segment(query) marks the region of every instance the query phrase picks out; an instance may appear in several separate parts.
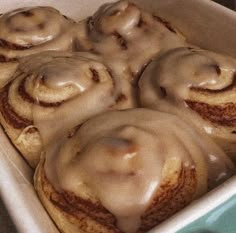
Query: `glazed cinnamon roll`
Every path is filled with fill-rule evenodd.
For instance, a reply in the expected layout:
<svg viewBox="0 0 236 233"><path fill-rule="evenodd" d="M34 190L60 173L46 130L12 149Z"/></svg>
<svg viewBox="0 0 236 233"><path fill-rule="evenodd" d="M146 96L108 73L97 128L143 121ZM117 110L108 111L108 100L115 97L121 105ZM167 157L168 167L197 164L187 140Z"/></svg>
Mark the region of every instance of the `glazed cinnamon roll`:
<svg viewBox="0 0 236 233"><path fill-rule="evenodd" d="M146 232L164 220L213 187L232 175L235 169L231 161L217 145L206 135L196 131L176 116L147 109L134 109L130 110L109 112L91 119L81 126L75 134L69 138L60 139L47 148L45 158L40 162L35 175L35 187L42 202L60 230L65 233L79 232L88 233L141 233Z"/></svg>
<svg viewBox="0 0 236 233"><path fill-rule="evenodd" d="M203 130L218 142L229 155L234 159L236 158L236 97L235 93L236 87L236 60L232 58L212 52L194 48L179 48L170 51L158 58L149 65L143 74L139 83L140 89L140 99L143 106L177 114L196 125Z"/></svg>
<svg viewBox="0 0 236 233"><path fill-rule="evenodd" d="M0 71L2 71L0 77L0 88L4 86L7 83L16 67L18 58L35 53L41 52L47 50L72 50L74 33L73 30L75 23L70 19L62 15L60 12L53 8L49 7L34 7L32 8L21 8L1 15L0 20Z"/></svg>
<svg viewBox="0 0 236 233"><path fill-rule="evenodd" d="M93 16L87 19L87 26L86 31L84 28L84 33L80 33L78 49L92 50L104 56L109 60L113 59L118 60L125 71L132 74L132 80L135 82L139 74L147 63L159 52L172 48L184 46L185 41L182 35L166 21L158 16L154 16L143 10L134 4L124 0L113 3L109 3L102 6L99 9Z"/></svg>
<svg viewBox="0 0 236 233"><path fill-rule="evenodd" d="M66 132L72 128L80 124L95 114L112 109L126 109L134 106L135 102L132 95L132 90L131 86L126 79L120 79L116 72L111 70L104 64L102 59L98 56L88 53L43 52L43 53L32 55L23 59L16 72L11 83L4 88L0 93L0 118L1 122L12 142L24 156L31 166L35 167L39 159L39 156L42 149L42 135L46 145L60 131Z"/></svg>

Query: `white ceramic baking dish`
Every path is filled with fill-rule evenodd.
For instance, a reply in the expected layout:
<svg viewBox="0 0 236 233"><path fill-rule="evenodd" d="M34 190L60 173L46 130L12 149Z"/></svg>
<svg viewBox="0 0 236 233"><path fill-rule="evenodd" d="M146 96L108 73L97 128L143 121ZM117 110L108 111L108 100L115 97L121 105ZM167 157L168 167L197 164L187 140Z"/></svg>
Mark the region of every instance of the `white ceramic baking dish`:
<svg viewBox="0 0 236 233"><path fill-rule="evenodd" d="M172 22L187 38L191 42L204 48L217 51L228 54L236 58L236 48L235 44L236 38L236 13L225 8L208 0L135 0L133 1ZM0 194L19 233L55 233L59 231L56 228L41 205L33 188L32 181L33 172L32 171L11 144L1 128L0 129ZM204 196L187 207L151 231L153 233L173 233L178 231L187 225L210 211L236 194L236 177L233 177L222 185ZM3 12L16 8L26 6L45 5L54 6L65 14L72 17L77 20L81 19L91 14L103 3L110 0L37 0L8 0L10 1L0 0L0 11Z"/></svg>

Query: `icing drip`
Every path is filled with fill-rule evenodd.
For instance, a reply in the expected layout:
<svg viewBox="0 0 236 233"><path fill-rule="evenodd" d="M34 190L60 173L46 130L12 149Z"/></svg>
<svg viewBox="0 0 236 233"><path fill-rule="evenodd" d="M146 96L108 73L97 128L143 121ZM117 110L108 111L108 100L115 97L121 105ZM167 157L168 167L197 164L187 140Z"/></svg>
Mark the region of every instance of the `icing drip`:
<svg viewBox="0 0 236 233"><path fill-rule="evenodd" d="M126 1L117 1L119 2L106 4L100 7L98 11L87 21L88 27L88 32L87 39L91 45L86 44L86 49L91 49L104 56L106 60L114 59L121 64L126 73L131 73L131 81L136 83L138 76L148 62L158 53L166 50L184 45L185 43L184 39L177 31L168 29L172 26L166 26L166 22L140 9L135 5ZM80 41L84 41L84 37L82 37Z"/></svg>
<svg viewBox="0 0 236 233"><path fill-rule="evenodd" d="M220 149L208 138L204 135L196 131L178 118L172 115L155 111L144 109L136 109L132 110L107 113L94 118L82 125L78 132L69 139L65 139L47 148L45 167L47 176L56 189L69 191L81 197L81 190L87 190L87 195L97 198L107 210L113 214L117 220L117 225L123 232L132 233L137 232L141 224L141 217L151 204L153 199L164 179L166 173L165 169L166 164L171 163L171 169L178 171L182 168L196 170L198 176L197 186L195 194L197 196L206 191L208 186L213 187L220 182L231 175L234 168L230 161Z"/></svg>
<svg viewBox="0 0 236 233"><path fill-rule="evenodd" d="M158 57L152 62L151 62L142 75L139 85L140 89L140 97L142 105L162 111L174 113L194 124L217 140L228 140L220 143L226 151L235 151L233 141L235 144L235 136L231 133L235 127L234 118L235 120L235 99L234 94L236 61L232 58L212 52L203 50L196 48L176 48ZM227 125L229 129L222 128Z"/></svg>
<svg viewBox="0 0 236 233"><path fill-rule="evenodd" d="M51 140L60 133L65 135L74 127L75 127L92 116L104 111L112 109L123 109L135 106L135 102L132 95L132 88L126 79L122 80L117 73L106 66L101 57L90 53L43 52L45 53L33 55L23 58L17 72L14 80L10 87L9 103L13 106L16 113L27 119L32 119L35 126L39 129L44 145L50 144Z"/></svg>
<svg viewBox="0 0 236 233"><path fill-rule="evenodd" d="M8 59L17 57L17 58L35 53L41 52L47 50L60 50L62 51L72 49L72 42L74 38L74 29L75 25L74 21L68 18L63 16L60 12L53 8L49 7L31 7L27 8L22 8L14 10L4 14L0 17L0 54L8 58Z"/></svg>

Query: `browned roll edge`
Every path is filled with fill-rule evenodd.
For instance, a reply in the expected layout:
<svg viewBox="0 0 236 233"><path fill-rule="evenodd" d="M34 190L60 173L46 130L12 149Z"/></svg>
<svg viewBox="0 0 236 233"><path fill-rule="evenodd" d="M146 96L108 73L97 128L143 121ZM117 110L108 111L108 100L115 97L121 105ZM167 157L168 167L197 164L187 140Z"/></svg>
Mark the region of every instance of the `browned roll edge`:
<svg viewBox="0 0 236 233"><path fill-rule="evenodd" d="M0 38L0 48L8 49L13 50L25 50L30 48L34 46L33 45L29 45L25 46L19 45L8 41Z"/></svg>
<svg viewBox="0 0 236 233"><path fill-rule="evenodd" d="M41 145L39 133L37 128L32 126L32 122L19 116L14 111L10 105L9 104L7 98L8 92L8 88L1 93L0 94L0 121L6 133L10 140L16 148L22 155L26 160L31 167L35 168L38 164L41 151ZM24 143L20 142L17 141L19 136L22 132L25 135L29 134L28 135L30 136L27 140L30 145L25 145ZM38 140L35 139L38 138Z"/></svg>
<svg viewBox="0 0 236 233"><path fill-rule="evenodd" d="M91 226L88 226L87 222L91 220L96 222L100 228L107 230L101 232L118 233L122 233L119 229L115 227L116 221L113 215L106 210L100 203L94 203L88 200L83 199L74 195L73 193L67 192L57 192L48 180L43 169L44 163L40 162L40 164L37 169L36 176L40 176L40 184L38 177L35 178L36 182L35 181L36 191L40 188L46 198L58 211L63 213L63 217L68 221L72 223L76 221L76 224L79 224L81 230L87 233L91 233ZM92 232L96 233L100 232L100 231L93 230ZM56 223L58 226L60 229L60 223ZM90 228L90 232L88 229L86 228Z"/></svg>
<svg viewBox="0 0 236 233"><path fill-rule="evenodd" d="M191 202L193 198L197 185L196 170L192 169L184 168L182 164L181 172L176 178L177 183L173 184L173 181L169 180L163 180L163 184L159 188L158 192L149 208L142 217L142 224L140 228L139 233L147 232L155 226L159 224L183 208Z"/></svg>
<svg viewBox="0 0 236 233"><path fill-rule="evenodd" d="M215 123L221 126L234 127L236 127L236 104L234 103L229 103L222 105L209 105L211 104L195 101L187 100L185 101L189 108L196 112L204 119L208 120L213 123Z"/></svg>
<svg viewBox="0 0 236 233"><path fill-rule="evenodd" d="M35 184L36 190L42 189L38 193L42 199L41 191L43 194L50 203L52 205L63 215L63 221L69 221L71 225L76 222L76 224L81 225L81 230L87 233L109 232L110 233L121 233L121 231L115 226L116 220L111 214L98 203L94 204L88 200L84 200L76 196L72 193L66 192L57 192L49 182L43 170L42 160L35 175ZM159 191L150 206L141 219L142 223L138 233L142 233L146 232L172 215L184 207L192 201L197 186L196 171L195 169L190 169L182 167L181 173L176 172L174 182L177 181L177 183L173 183L173 179L169 180L164 180L164 184L160 186ZM107 227L102 231L97 231L93 229L93 231L86 231L87 224L84 223L89 219L88 218L96 221L104 227ZM61 223L57 223L59 229ZM54 216L58 214L54 212ZM99 217L101 214L103 218Z"/></svg>
<svg viewBox="0 0 236 233"><path fill-rule="evenodd" d="M15 112L11 106L8 101L8 96L9 86L7 86L0 94L0 110L3 117L6 122L14 128L17 129L23 129L33 124L33 122L20 116Z"/></svg>
<svg viewBox="0 0 236 233"><path fill-rule="evenodd" d="M107 35L114 36L116 39L118 44L120 45L121 49L126 50L128 49L128 45L126 40L122 37L123 36L116 31L114 31L111 33ZM169 22L159 16L153 15L153 19L158 22L162 24L165 27L171 32L177 34L176 30L175 30ZM133 7L137 8L141 12L139 21L136 26L140 28L141 27L146 26L147 24L143 18L142 13L143 9L142 9L137 5L133 3L129 3L128 7ZM93 16L87 18L86 25L87 36L89 36L91 34L91 30L93 30L95 26ZM96 28L95 30L100 33L103 34L103 32L98 29L100 28ZM117 13L116 10L113 14L115 15ZM96 52L98 52L93 48L92 50Z"/></svg>
<svg viewBox="0 0 236 233"><path fill-rule="evenodd" d="M19 59L15 58L9 58L4 55L0 54L0 63L14 62L15 62Z"/></svg>
<svg viewBox="0 0 236 233"><path fill-rule="evenodd" d="M153 16L154 18L155 19L160 23L164 25L168 30L176 34L177 33L175 29L172 27L171 23L160 17L160 16L155 15Z"/></svg>
<svg viewBox="0 0 236 233"><path fill-rule="evenodd" d="M27 127L28 126L33 125L33 121L28 119L24 118L15 112L13 107L9 104L8 99L9 89L11 84L10 84L4 88L0 94L0 110L5 121L14 128L17 129L23 129ZM26 78L24 78L21 82L17 89L19 97L20 96L25 101L42 106L43 107L55 107L59 106L64 102L56 102L52 103L41 101L37 101L26 92L25 87Z"/></svg>
<svg viewBox="0 0 236 233"><path fill-rule="evenodd" d="M56 107L61 105L63 103L61 102L56 102L52 103L51 101L51 103L43 101L35 101L37 100L33 98L33 97L29 95L25 89L25 85L26 79L25 77L21 82L18 88L18 94L26 101L30 103L32 103L45 107ZM43 81L43 78L42 79Z"/></svg>

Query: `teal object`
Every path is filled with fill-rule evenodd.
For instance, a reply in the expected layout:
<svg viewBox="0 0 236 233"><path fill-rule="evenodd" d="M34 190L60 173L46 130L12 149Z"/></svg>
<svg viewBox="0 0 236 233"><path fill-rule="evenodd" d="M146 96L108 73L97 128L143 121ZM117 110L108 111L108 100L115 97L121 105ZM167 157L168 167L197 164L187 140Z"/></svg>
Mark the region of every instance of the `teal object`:
<svg viewBox="0 0 236 233"><path fill-rule="evenodd" d="M233 196L233 197L228 200L223 204L219 206L207 214L195 221L190 224L181 230L176 233L236 233L236 195Z"/></svg>

